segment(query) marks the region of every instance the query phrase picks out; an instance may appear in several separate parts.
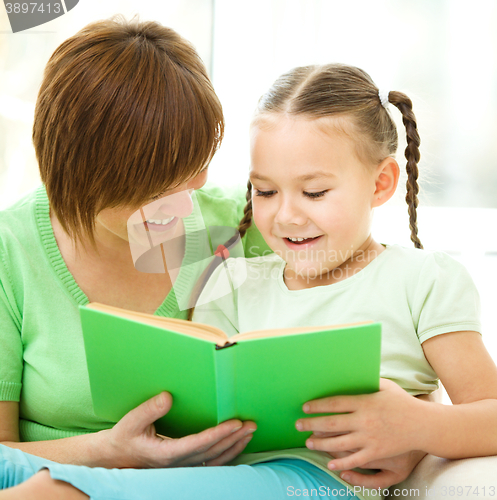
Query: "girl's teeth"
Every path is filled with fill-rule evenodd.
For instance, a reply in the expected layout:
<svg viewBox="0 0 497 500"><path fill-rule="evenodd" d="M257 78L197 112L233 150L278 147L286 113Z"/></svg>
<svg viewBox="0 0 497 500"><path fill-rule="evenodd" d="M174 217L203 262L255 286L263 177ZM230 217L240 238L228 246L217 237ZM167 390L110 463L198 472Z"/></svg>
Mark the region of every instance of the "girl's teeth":
<svg viewBox="0 0 497 500"><path fill-rule="evenodd" d="M309 239L313 239L316 237L307 238L303 238L297 237L299 238L294 238L288 237L289 240L293 242L298 242L303 241Z"/></svg>
<svg viewBox="0 0 497 500"><path fill-rule="evenodd" d="M174 218L175 217L171 217L171 218L161 220L151 219L147 220L147 223L163 225L165 225L171 222Z"/></svg>

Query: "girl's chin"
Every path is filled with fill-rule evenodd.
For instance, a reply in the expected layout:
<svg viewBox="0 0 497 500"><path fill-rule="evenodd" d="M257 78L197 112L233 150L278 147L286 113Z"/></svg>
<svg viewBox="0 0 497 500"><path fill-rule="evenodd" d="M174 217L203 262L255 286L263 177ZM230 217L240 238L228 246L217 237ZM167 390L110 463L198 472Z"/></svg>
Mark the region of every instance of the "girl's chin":
<svg viewBox="0 0 497 500"><path fill-rule="evenodd" d="M298 278L306 278L313 279L324 273L322 272L324 271L314 266L291 265L291 263L287 263L286 269L286 273L287 273L293 277Z"/></svg>
<svg viewBox="0 0 497 500"><path fill-rule="evenodd" d="M304 263L291 263L287 262L287 265L285 271L285 277L289 277L293 279L297 279L312 280L323 278L329 278L337 271L333 268L331 268L322 264L317 265L314 263L307 265L301 265Z"/></svg>

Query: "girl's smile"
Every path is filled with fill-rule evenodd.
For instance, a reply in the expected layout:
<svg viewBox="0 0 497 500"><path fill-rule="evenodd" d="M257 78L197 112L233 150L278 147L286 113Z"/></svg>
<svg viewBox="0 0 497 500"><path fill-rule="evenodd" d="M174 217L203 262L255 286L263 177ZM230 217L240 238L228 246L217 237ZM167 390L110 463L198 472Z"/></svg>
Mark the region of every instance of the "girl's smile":
<svg viewBox="0 0 497 500"><path fill-rule="evenodd" d="M294 250L297 249L299 250L306 249L313 247L319 240L323 235L312 237L288 237L284 238L285 243L289 248Z"/></svg>
<svg viewBox="0 0 497 500"><path fill-rule="evenodd" d="M370 233L373 209L390 198L385 187L396 185L398 177L398 166L391 157L377 165L365 164L358 156L353 138L354 131L352 122L342 118L339 122L332 118L311 120L278 115L256 122L251 131L251 164L250 179L253 186L252 198L254 221L269 246L286 261L285 280L289 288L306 288L336 281L330 274L334 269L346 266L349 273L354 273L368 264L352 257L365 252L381 252L384 248L372 240ZM369 256L368 262L377 255Z"/></svg>

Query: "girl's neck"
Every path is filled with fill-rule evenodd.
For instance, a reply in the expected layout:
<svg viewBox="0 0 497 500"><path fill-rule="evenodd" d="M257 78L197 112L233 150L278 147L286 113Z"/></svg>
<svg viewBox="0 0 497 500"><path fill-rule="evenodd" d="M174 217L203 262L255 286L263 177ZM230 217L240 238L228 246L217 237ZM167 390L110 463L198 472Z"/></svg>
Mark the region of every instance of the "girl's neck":
<svg viewBox="0 0 497 500"><path fill-rule="evenodd" d="M363 269L385 250L385 246L378 243L369 235L362 245L350 255L350 257L332 269L315 277L303 276L286 266L284 272L284 281L289 290L297 290L316 287L317 286L324 286L343 281L353 276L362 269Z"/></svg>

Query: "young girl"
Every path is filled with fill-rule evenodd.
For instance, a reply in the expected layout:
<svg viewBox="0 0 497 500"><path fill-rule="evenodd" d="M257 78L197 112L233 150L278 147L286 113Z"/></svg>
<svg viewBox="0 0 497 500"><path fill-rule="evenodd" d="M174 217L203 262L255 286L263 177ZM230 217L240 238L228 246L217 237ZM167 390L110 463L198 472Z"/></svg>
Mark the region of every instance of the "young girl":
<svg viewBox="0 0 497 500"><path fill-rule="evenodd" d="M297 430L314 432L305 445L316 454L311 456L308 450L292 450L290 454L333 472L367 466L370 462L417 450L452 459L496 454L497 369L481 341L478 292L465 268L443 252L425 252L417 235L416 214L418 187L419 137L410 99L400 92L381 93L366 73L357 68L341 65L300 67L280 77L260 100L251 129L251 166L245 215L239 227L242 236L253 220L275 254L251 259L232 259L227 261L235 288L235 307L230 310L228 300L216 300L195 310L194 320L217 324L230 334L251 330L374 320L382 322L382 355L380 392L369 395L332 397L309 402L303 406L309 417L296 422ZM397 132L387 107L390 102L401 111L407 134L407 197L411 235L415 249L379 244L371 235L373 209L385 203L396 191L400 170L393 156L397 147ZM454 406L432 404L414 396L432 393L441 379ZM217 287L222 274L216 271L204 290L202 303ZM258 456L241 455L236 463L254 463ZM288 456L288 452L265 454L263 459ZM337 413L336 415L312 417L314 413Z"/></svg>
<svg viewBox="0 0 497 500"><path fill-rule="evenodd" d="M65 498L87 498L82 491L96 498L133 498L134 492L156 492L157 498L285 498L289 496L320 496L353 498L352 488L344 490L354 467L379 468L379 462L418 450L450 458L489 455L497 453L494 423L497 413L497 369L481 343L477 291L464 268L444 254L422 252L416 229L418 137L409 99L401 93L380 94L368 75L354 67L332 66L299 68L281 77L261 100L252 127L252 163L248 204L239 230L244 234L253 219L275 255L226 261L235 288L234 299L217 298L215 290L225 266L213 272L193 319L220 325L228 334L261 328L347 323L374 319L382 322L382 363L380 392L369 395L332 397L306 403L303 408L310 416L295 423L300 431L314 431L305 448L240 456L233 464L248 464L252 467L205 467L155 470L106 470L56 464L38 459L32 468L49 467L54 482L45 470L23 485L4 492L6 497L55 498L55 490ZM418 250L376 243L371 236L372 211L391 197L398 183L399 168L392 156L397 148L397 132L386 107L389 101L401 110L407 130L408 200L412 238ZM435 390L440 377L455 406L443 406L424 401L422 396ZM171 402L163 397L151 411L156 418L168 410ZM337 415L313 417L317 412Z"/></svg>

